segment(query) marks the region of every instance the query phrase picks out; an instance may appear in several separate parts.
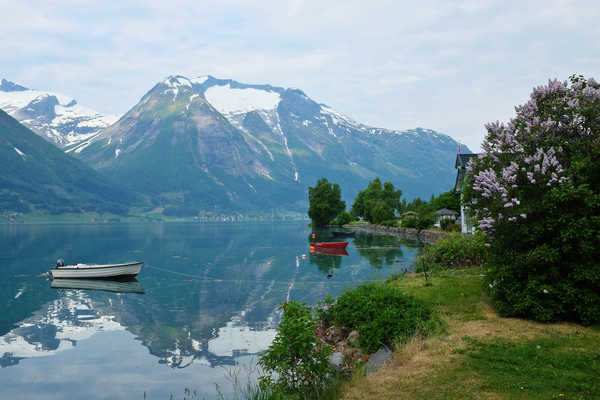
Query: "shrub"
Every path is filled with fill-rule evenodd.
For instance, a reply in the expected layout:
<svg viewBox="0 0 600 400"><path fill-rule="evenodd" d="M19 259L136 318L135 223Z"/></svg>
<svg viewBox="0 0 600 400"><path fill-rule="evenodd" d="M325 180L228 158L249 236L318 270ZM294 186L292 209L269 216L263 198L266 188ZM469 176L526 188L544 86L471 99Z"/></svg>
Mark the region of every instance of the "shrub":
<svg viewBox="0 0 600 400"><path fill-rule="evenodd" d="M535 88L528 102L516 108L516 116L508 124L494 123L486 125L488 133L482 145L484 153L470 163L464 192L465 200L477 218L479 227L487 233L490 240L490 263L486 277L498 310L503 315L527 317L543 321L574 320L587 324L600 322L600 190L600 84L593 79L586 80L580 76L572 76L569 82L549 81L548 85Z"/></svg>
<svg viewBox="0 0 600 400"><path fill-rule="evenodd" d="M402 220L401 225L402 227L411 228L417 228L418 220L416 216L408 216Z"/></svg>
<svg viewBox="0 0 600 400"><path fill-rule="evenodd" d="M424 214L426 215L413 216L409 216L403 219L401 225L403 227L412 228L420 230L426 229L432 227L434 224L434 217L430 214Z"/></svg>
<svg viewBox="0 0 600 400"><path fill-rule="evenodd" d="M455 232L439 239L434 243L424 248L422 253L418 258L416 262L418 269L420 265L437 266L445 268L455 268L481 265L486 261L487 253L487 249L485 246L485 235L479 232L472 236L468 236Z"/></svg>
<svg viewBox="0 0 600 400"><path fill-rule="evenodd" d="M396 227L397 225L397 221L393 219L389 219L391 220L386 220L380 223L380 225L388 227Z"/></svg>
<svg viewBox="0 0 600 400"><path fill-rule="evenodd" d="M461 228L460 225L456 224L454 220L448 219L442 219L440 222L440 227L443 231L450 232L460 232Z"/></svg>
<svg viewBox="0 0 600 400"><path fill-rule="evenodd" d="M260 358L259 365L269 374L260 378L263 385L267 386L272 385L277 388L291 393L306 392L317 392L326 386L330 379L332 370L327 358L332 354L332 348L318 340L315 334L316 320L310 308L303 303L291 301L280 306L284 313L282 320L277 330L277 334L271 345Z"/></svg>
<svg viewBox="0 0 600 400"><path fill-rule="evenodd" d="M432 214L426 214L424 215L420 215L417 220L417 224L416 228L420 230L423 230L432 227L434 224L434 218Z"/></svg>
<svg viewBox="0 0 600 400"><path fill-rule="evenodd" d="M337 300L324 314L325 323L333 322L346 328L358 330L360 346L366 353L372 353L376 351L383 345L391 347L397 343L403 342L416 334L429 332L436 324L430 307L423 302L404 294L398 289L382 283L370 283L345 292Z"/></svg>

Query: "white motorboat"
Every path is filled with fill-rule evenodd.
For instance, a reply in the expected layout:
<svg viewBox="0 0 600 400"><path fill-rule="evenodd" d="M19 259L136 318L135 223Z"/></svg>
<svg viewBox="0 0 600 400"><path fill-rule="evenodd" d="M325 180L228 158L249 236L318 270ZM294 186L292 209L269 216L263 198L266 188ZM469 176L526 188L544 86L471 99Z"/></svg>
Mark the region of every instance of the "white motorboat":
<svg viewBox="0 0 600 400"><path fill-rule="evenodd" d="M142 268L143 262L133 262L118 264L107 264L103 265L93 264L83 264L79 263L74 265L64 265L60 259L55 268L50 269L49 273L53 279L71 278L69 279L78 278L90 279L95 278L132 278L138 275Z"/></svg>

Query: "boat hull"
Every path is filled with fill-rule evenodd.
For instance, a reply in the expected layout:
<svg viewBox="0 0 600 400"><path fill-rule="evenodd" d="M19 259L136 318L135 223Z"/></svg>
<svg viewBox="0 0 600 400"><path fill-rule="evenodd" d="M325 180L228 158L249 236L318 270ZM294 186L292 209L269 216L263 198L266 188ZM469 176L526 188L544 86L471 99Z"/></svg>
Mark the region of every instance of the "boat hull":
<svg viewBox="0 0 600 400"><path fill-rule="evenodd" d="M345 249L348 244L348 242L315 242L314 245L316 247L326 248Z"/></svg>
<svg viewBox="0 0 600 400"><path fill-rule="evenodd" d="M142 262L134 262L132 263L106 265L87 265L67 266L58 268L54 268L49 271L53 279L94 279L117 278L133 278L139 274L144 263Z"/></svg>

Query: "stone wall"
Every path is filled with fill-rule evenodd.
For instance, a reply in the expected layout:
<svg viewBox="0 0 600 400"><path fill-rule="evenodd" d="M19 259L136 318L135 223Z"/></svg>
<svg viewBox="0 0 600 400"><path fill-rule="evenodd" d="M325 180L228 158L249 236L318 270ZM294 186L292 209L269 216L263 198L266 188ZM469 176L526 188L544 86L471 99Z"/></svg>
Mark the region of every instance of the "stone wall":
<svg viewBox="0 0 600 400"><path fill-rule="evenodd" d="M405 239L419 241L425 243L434 243L440 238L448 234L444 232L423 230L419 232L418 230L413 228L393 227L388 227L370 224L362 224L358 225L344 225L345 228L357 230L363 230L368 232L386 234L400 237Z"/></svg>

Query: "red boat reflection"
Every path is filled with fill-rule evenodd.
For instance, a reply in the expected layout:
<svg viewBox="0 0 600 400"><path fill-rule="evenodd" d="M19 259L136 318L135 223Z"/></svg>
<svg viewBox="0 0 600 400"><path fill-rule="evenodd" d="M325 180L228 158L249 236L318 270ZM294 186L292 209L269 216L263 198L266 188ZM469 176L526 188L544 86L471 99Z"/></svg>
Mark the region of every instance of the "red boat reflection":
<svg viewBox="0 0 600 400"><path fill-rule="evenodd" d="M310 251L312 254L329 255L343 256L347 256L349 255L347 251L343 248L331 248L319 247L311 246Z"/></svg>
<svg viewBox="0 0 600 400"><path fill-rule="evenodd" d="M315 249L315 253L317 254L334 255L343 256L347 256L349 255L346 249L341 248L322 248L316 247Z"/></svg>

